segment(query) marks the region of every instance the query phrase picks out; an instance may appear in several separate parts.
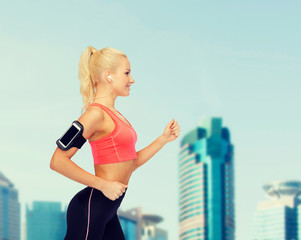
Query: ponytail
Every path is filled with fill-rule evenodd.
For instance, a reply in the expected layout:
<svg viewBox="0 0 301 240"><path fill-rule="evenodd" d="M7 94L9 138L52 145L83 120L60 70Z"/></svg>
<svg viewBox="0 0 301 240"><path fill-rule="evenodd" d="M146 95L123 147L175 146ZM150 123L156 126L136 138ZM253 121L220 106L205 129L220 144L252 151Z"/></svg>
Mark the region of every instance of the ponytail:
<svg viewBox="0 0 301 240"><path fill-rule="evenodd" d="M80 92L83 98L83 104L82 111L86 108L94 97L95 95L95 87L92 79L91 76L89 64L90 60L92 54L97 51L94 47L90 46L89 46L81 54L78 67L79 67L78 76L80 83Z"/></svg>
<svg viewBox="0 0 301 240"><path fill-rule="evenodd" d="M96 92L96 83L99 79L99 72L107 70L111 70L113 73L117 69L119 62L120 56L127 57L123 52L117 49L109 47L106 47L98 51L97 49L89 45L81 54L78 67L79 67L78 75L80 83L80 92L82 96L83 100L83 104L82 111L86 109L93 100L95 96Z"/></svg>

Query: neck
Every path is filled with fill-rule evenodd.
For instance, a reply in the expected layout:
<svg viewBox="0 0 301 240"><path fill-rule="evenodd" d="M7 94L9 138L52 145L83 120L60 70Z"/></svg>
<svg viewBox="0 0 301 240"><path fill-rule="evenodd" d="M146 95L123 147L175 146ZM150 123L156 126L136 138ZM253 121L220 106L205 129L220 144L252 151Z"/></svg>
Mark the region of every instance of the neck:
<svg viewBox="0 0 301 240"><path fill-rule="evenodd" d="M109 90L113 90L113 88L111 88L106 85L98 85L97 83L96 88L95 97L93 98L92 103L99 103L104 105L109 108L114 109L115 109L115 101L117 97L117 95L113 92L111 92L111 94ZM106 93L109 93L109 94L106 95Z"/></svg>
<svg viewBox="0 0 301 240"><path fill-rule="evenodd" d="M94 103L99 103L111 109L115 109L115 101L110 101L102 99L103 100L99 99L95 99L91 102Z"/></svg>

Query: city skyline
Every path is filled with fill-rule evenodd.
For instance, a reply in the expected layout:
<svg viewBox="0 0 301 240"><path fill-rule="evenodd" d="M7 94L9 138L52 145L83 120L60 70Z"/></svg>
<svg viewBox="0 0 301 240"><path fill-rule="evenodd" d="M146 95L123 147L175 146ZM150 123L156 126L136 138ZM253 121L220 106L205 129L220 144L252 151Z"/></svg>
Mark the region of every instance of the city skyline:
<svg viewBox="0 0 301 240"><path fill-rule="evenodd" d="M38 201L34 200L31 204L26 203L24 207L26 211L25 221L21 223L20 208L20 204L18 201L18 189L14 189L14 185L0 170L0 238L15 240L32 240L44 238L45 240L62 239L65 235L67 228L66 215L67 217L67 206L62 206L61 202L53 201ZM156 225L164 220L161 216L154 214L144 214L141 207L137 207L123 211L118 208L117 212L126 240L146 240L150 239L157 240L168 240L168 233L166 230L156 226Z"/></svg>
<svg viewBox="0 0 301 240"><path fill-rule="evenodd" d="M19 200L22 204L34 200L60 201L65 205L83 186L49 169L51 156L56 147L55 142L72 121L79 117L82 105L77 74L80 54L89 44L99 49L110 46L121 50L127 54L131 64L133 78L136 82L132 85L129 97L116 99L116 107L131 123L137 132L137 151L147 146L160 135L173 117L178 121L181 128L179 139L163 147L153 158L132 175L126 197L121 206L122 210L130 209L142 202L144 211L162 216L165 220L158 226L167 230L170 239L176 239L178 232L178 191L177 160L180 141L183 135L193 129L204 116L221 117L225 126L231 128L231 139L236 145L235 167L236 239L252 240L252 215L258 203L264 199L262 185L273 180L283 180L298 179L301 155L299 148L301 113L295 107L301 99L299 91L301 87L300 79L301 51L299 44L301 35L298 31L300 3L296 1L289 2L255 1L244 3L236 1L213 3L194 1L190 4L181 2L152 2L144 3L136 1L92 1L68 3L55 1L46 2L32 1L18 3L17 8L13 2L5 2L0 10L2 18L0 32L2 43L0 61L2 68L0 72L3 132L0 170L19 188ZM87 171L94 173L90 148L86 143L73 158L74 162Z"/></svg>

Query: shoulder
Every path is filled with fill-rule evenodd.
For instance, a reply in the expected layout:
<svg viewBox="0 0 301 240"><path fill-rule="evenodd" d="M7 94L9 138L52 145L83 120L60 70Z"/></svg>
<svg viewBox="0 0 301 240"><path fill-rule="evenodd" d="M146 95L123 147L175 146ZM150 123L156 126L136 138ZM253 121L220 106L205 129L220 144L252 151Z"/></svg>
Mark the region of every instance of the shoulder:
<svg viewBox="0 0 301 240"><path fill-rule="evenodd" d="M103 111L100 107L96 106L88 106L85 112L83 113L85 114L91 118L93 118L95 120L99 120L104 119L104 115Z"/></svg>
<svg viewBox="0 0 301 240"><path fill-rule="evenodd" d="M99 130L98 128L103 125L104 121L104 115L103 111L100 110L93 106L89 106L86 110L77 120L78 121L82 124L83 128L82 136L86 139L89 139L95 132ZM78 151L78 148L74 147L71 148L66 151L61 150L58 146L54 154L55 155L58 153L64 156L66 156L70 158Z"/></svg>
<svg viewBox="0 0 301 240"><path fill-rule="evenodd" d="M94 122L98 122L104 119L104 114L101 108L96 106L88 106L84 113L82 114L80 118L82 119L86 119L87 121Z"/></svg>
<svg viewBox="0 0 301 240"><path fill-rule="evenodd" d="M85 111L78 119L78 121L82 124L84 128L83 137L87 138L86 139L91 137L98 129L98 127L100 124L101 126L104 121L104 117L105 117L103 112L99 107L95 106L89 106Z"/></svg>

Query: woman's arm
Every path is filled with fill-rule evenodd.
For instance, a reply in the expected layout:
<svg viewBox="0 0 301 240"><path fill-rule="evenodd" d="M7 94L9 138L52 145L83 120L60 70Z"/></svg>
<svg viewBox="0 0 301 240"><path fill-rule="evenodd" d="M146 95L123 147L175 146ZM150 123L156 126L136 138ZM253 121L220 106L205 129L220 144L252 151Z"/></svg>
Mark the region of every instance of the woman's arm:
<svg viewBox="0 0 301 240"><path fill-rule="evenodd" d="M53 170L61 174L70 179L88 186L101 190L104 184L105 180L90 173L86 171L80 167L71 160L71 157L66 156L66 154L61 152L63 152L63 151L57 147L57 148L54 153L51 160L50 167ZM74 148L68 149L75 152L79 149L72 147Z"/></svg>
<svg viewBox="0 0 301 240"><path fill-rule="evenodd" d="M139 167L144 164L160 150L167 142L163 135L160 136L148 146L141 150L137 152L137 159L135 165L134 171Z"/></svg>
<svg viewBox="0 0 301 240"><path fill-rule="evenodd" d="M135 165L134 171L139 167L144 164L153 156L167 143L174 140L179 136L180 128L177 123L178 122L173 120L165 127L165 129L162 135L160 136L148 146L145 148L137 152L137 159Z"/></svg>
<svg viewBox="0 0 301 240"><path fill-rule="evenodd" d="M101 190L103 187L106 180L96 176L86 171L81 168L71 160L73 156L78 150L79 148L73 147L66 151L64 151L57 147L51 159L50 166L51 169L73 180L88 186ZM85 139L89 138L95 133L97 125L102 122L104 117L102 111L98 111L92 108L86 110L78 120L83 126L84 130L82 134Z"/></svg>

